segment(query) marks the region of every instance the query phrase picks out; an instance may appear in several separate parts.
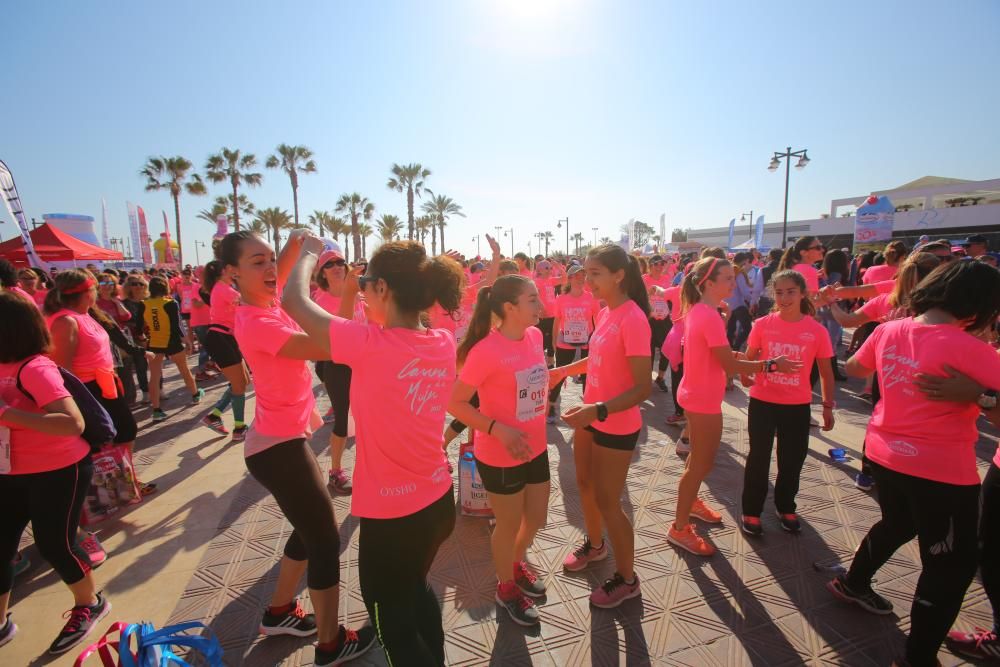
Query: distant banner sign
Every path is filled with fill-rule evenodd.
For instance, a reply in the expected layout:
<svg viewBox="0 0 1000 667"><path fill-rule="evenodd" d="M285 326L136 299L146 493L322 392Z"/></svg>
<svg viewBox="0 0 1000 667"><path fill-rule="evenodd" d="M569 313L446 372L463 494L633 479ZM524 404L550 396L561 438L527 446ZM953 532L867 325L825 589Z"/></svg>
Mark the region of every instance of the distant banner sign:
<svg viewBox="0 0 1000 667"><path fill-rule="evenodd" d="M150 247L150 239L144 211L140 205L137 209L139 228L140 257L144 265L149 266L152 264L152 255Z"/></svg>
<svg viewBox="0 0 1000 667"><path fill-rule="evenodd" d="M854 242L854 253L865 252L871 250L881 252L892 237L895 208L887 196L872 196L866 200L865 204L858 208L856 215Z"/></svg>
<svg viewBox="0 0 1000 667"><path fill-rule="evenodd" d="M130 202L126 202L131 240L132 256L129 258L141 262L141 256L140 252L141 244L138 219L136 206Z"/></svg>

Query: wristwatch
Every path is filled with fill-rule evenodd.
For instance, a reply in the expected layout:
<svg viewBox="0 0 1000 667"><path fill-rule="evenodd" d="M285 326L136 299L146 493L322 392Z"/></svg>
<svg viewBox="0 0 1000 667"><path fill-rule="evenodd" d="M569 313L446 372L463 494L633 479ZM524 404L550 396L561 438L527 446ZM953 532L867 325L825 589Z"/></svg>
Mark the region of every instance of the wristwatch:
<svg viewBox="0 0 1000 667"><path fill-rule="evenodd" d="M989 410L995 409L997 406L998 400L996 396L992 396L985 394L979 396L977 403L982 409Z"/></svg>
<svg viewBox="0 0 1000 667"><path fill-rule="evenodd" d="M766 360L764 367L764 373L770 373L777 372L778 368L777 362L773 359L768 359L770 360Z"/></svg>
<svg viewBox="0 0 1000 667"><path fill-rule="evenodd" d="M598 401L595 405L597 412L597 421L604 422L608 417L609 412L606 404Z"/></svg>

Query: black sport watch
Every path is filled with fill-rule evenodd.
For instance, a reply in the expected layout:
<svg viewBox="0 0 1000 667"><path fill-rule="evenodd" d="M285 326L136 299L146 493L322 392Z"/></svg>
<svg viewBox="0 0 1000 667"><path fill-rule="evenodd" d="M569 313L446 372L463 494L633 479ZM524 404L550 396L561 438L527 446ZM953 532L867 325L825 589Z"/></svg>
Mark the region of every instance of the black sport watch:
<svg viewBox="0 0 1000 667"><path fill-rule="evenodd" d="M606 405L601 402L597 402L595 405L597 412L597 421L604 422L607 418L609 413Z"/></svg>

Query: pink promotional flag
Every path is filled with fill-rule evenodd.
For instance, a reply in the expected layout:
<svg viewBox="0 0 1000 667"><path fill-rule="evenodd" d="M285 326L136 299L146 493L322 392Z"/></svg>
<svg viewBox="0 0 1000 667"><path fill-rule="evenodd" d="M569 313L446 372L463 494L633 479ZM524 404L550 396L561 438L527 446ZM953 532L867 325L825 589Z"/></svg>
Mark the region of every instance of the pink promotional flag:
<svg viewBox="0 0 1000 667"><path fill-rule="evenodd" d="M152 257L150 247L150 241L145 214L140 205L137 209L139 226L139 244L141 261L148 266L152 264Z"/></svg>

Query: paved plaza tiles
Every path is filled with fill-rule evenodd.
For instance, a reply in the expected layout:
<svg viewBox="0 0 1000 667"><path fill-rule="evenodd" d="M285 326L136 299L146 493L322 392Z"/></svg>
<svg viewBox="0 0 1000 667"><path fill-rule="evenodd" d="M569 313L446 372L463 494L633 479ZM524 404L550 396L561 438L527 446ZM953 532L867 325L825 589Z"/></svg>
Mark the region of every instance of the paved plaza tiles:
<svg viewBox="0 0 1000 667"><path fill-rule="evenodd" d="M665 542L683 462L673 449L678 430L664 425L671 397L656 390L643 409L645 426L629 472L624 504L636 532L636 569L642 580L642 597L609 611L589 607L589 592L613 571L613 556L580 573L563 573L560 562L581 540L582 522L568 428L549 426L552 490L548 520L528 556L549 591L540 606L542 624L526 631L501 615L493 599L495 583L490 554L488 520L459 516L454 533L439 552L429 578L442 604L448 665L596 665L888 665L902 645L919 566L915 542L903 547L878 574L875 586L895 604L895 615L878 618L834 600L823 586L831 574L815 570L845 563L879 513L873 496L852 486L857 460L835 465L826 454L829 448L842 445L858 458L869 406L852 396L859 384L838 385L837 427L828 434L814 429L797 502L805 527L799 536L781 532L768 500L762 539L748 538L737 527L746 446L746 396L741 389L727 395L724 434L716 465L705 486L704 497L725 515L724 525L703 529L721 552L706 560L677 551ZM110 556L96 577L115 607L103 626L114 620L152 620L156 625L198 619L208 624L224 646L226 664L252 667L312 665L313 651L309 640L259 637L259 616L274 584L281 548L291 528L267 493L246 473L240 449L196 423L222 386L215 382L203 406L188 406L174 377L167 423L151 427L148 408L138 414L142 422L137 459L141 477L159 484L160 492L97 528ZM50 660L43 654L71 600L66 590L30 544L30 531L24 541L33 565L15 584L11 608L22 632L0 651L0 665L72 665L72 655ZM358 520L350 515L348 499L333 500L340 525L342 574L341 616L350 627L367 620L357 583ZM957 624L961 629L989 626L990 606L977 579L969 591ZM977 449L982 471L996 448L996 431L986 427ZM325 466L326 427L311 440ZM353 665L385 665L384 654L376 650ZM563 395L564 408L579 399L579 386L570 383ZM964 664L944 648L939 655L945 665ZM350 468L355 451L351 442L345 460ZM320 391L319 408L329 405Z"/></svg>

